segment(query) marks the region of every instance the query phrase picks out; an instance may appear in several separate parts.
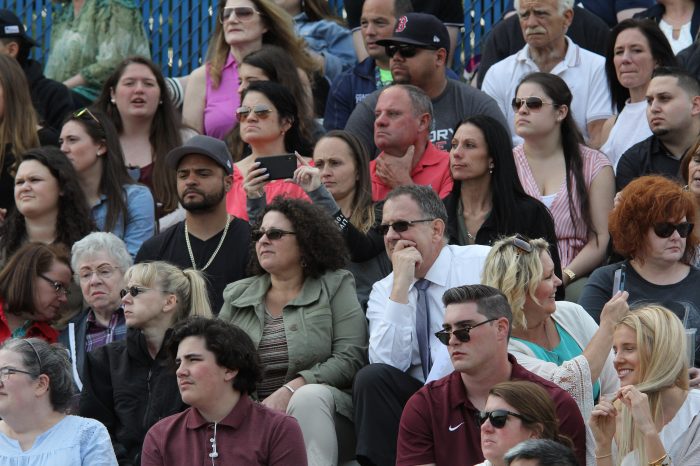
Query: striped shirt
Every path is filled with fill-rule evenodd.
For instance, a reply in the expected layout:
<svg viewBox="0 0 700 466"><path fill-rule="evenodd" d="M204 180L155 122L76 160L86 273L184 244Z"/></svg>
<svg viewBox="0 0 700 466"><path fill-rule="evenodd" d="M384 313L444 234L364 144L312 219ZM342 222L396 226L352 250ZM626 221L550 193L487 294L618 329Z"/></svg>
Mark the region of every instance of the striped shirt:
<svg viewBox="0 0 700 466"><path fill-rule="evenodd" d="M568 266L588 241L588 230L582 219L580 208L580 201L576 192L576 184L572 174L571 177L571 195L576 212L572 213L577 222L577 229L572 221L569 209L569 197L564 180L549 209L555 222L555 230L562 269ZM589 190L592 182L602 168L612 165L607 157L599 151L580 145L581 156L583 163L583 176L587 191ZM533 175L522 144L515 147L513 151L516 166L520 180L526 193L542 201L543 197Z"/></svg>
<svg viewBox="0 0 700 466"><path fill-rule="evenodd" d="M264 325L261 339L259 345L258 352L260 360L264 367L263 377L257 388L258 397L262 400L281 387L286 381L289 364L288 349L285 330L283 316L272 317L266 309L264 320Z"/></svg>

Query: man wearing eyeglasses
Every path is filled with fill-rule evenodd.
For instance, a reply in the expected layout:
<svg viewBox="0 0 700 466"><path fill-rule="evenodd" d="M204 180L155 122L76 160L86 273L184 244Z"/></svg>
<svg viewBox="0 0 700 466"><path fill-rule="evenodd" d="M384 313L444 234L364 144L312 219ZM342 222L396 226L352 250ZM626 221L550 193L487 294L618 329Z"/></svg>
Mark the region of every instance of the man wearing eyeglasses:
<svg viewBox="0 0 700 466"><path fill-rule="evenodd" d="M429 133L429 139L439 150L447 150L450 144L454 128L463 118L477 114L485 114L494 118L506 125L504 115L494 100L482 92L460 81L448 79L445 64L449 47L449 36L445 25L434 16L422 13L409 13L399 18L392 38L376 41L377 45L385 47L390 60L390 67L394 83L413 85L423 90L429 97L434 108L432 127ZM379 96L379 91L375 91L356 106L346 124L345 129L357 135L371 154L377 154L377 148L374 143L374 133L375 109Z"/></svg>
<svg viewBox="0 0 700 466"><path fill-rule="evenodd" d="M510 380L526 380L542 385L554 402L561 432L573 440L579 464L586 465L586 432L583 418L575 401L565 390L523 368L507 351L512 315L507 299L499 290L485 285L457 286L446 291L441 299L445 308L443 328L435 334L443 347L447 346L449 356L436 361L433 371L440 372L446 369L439 364L446 360L451 373L446 377L428 383L409 399L402 414L398 439L396 464L402 466L437 464L476 464L485 461L481 450L479 422L483 423L488 416L483 412L490 389L498 383ZM491 419L491 425L498 430L504 428L513 419L509 416L497 422Z"/></svg>
<svg viewBox="0 0 700 466"><path fill-rule="evenodd" d="M229 151L224 142L208 136L196 135L188 140L184 145L166 154L168 165L176 171L178 198L186 213L185 219L143 243L135 259L136 263L158 260L167 261L183 269L192 268L201 271L207 279L207 285L212 311L217 315L223 304L223 291L227 284L246 277L245 271L249 258L250 228L247 222L235 217L230 217L226 210L226 193L231 189L233 168Z"/></svg>
<svg viewBox="0 0 700 466"><path fill-rule="evenodd" d="M387 253L392 263L393 271L389 276L374 284L368 303L367 316L369 323L369 359L371 364L357 372L353 386L354 419L357 438L356 454L359 462L364 465L393 465L395 461L398 424L403 406L411 395L421 388L441 345L434 333L441 329L444 315L441 297L445 290L466 283L478 283L489 248L481 245L459 246L446 244L445 227L447 216L444 205L431 187L416 185L397 187L388 195L383 208L382 232Z"/></svg>
<svg viewBox="0 0 700 466"><path fill-rule="evenodd" d="M514 144L520 144L523 139L515 134L514 121L514 112L511 107L516 88L522 78L529 73L540 71L558 75L566 82L573 95L572 115L582 133L587 144L596 149L603 143L600 139L602 127L606 119L612 115L611 99L605 72L605 58L580 47L565 35L574 15L574 0L515 0L514 5L520 20L520 24L526 44L520 51L494 64L484 76L482 90L495 99L501 110L506 116Z"/></svg>

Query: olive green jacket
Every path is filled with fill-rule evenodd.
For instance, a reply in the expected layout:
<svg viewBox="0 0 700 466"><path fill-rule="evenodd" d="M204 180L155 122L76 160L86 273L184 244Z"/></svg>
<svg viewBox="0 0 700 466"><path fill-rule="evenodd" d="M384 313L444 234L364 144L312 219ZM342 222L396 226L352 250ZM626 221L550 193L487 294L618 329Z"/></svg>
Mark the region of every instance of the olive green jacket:
<svg viewBox="0 0 700 466"><path fill-rule="evenodd" d="M288 349L289 363L286 382L300 376L308 383L327 384L333 394L337 413L352 420L352 405L351 388L355 373L367 363L368 330L366 320L356 296L354 280L350 272L343 270L329 271L319 278L307 278L299 295L283 308L283 317ZM239 326L249 335L257 349L262 336L265 312L264 298L270 286L270 275L266 274L241 280L228 285L224 291L224 304L218 317Z"/></svg>

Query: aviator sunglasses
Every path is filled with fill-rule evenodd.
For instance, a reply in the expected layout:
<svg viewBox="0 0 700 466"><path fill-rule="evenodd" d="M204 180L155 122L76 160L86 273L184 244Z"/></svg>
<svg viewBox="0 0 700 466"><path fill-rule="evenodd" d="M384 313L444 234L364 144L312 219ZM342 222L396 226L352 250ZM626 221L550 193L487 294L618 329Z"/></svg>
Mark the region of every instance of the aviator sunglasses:
<svg viewBox="0 0 700 466"><path fill-rule="evenodd" d="M528 109L533 110L537 110L541 109L543 105L551 105L557 107L558 105L551 102L547 102L543 101L540 97L530 96L532 97L520 98L514 97L512 100L511 105L514 111L517 113L524 104Z"/></svg>
<svg viewBox="0 0 700 466"><path fill-rule="evenodd" d="M239 7L228 7L224 8L220 16L220 23L223 24L231 18L232 15L234 18L241 22L246 22L250 21L254 18L255 14L261 14L252 7L246 6L241 6Z"/></svg>
<svg viewBox="0 0 700 466"><path fill-rule="evenodd" d="M257 242L261 239L263 235L267 236L268 240L273 241L281 239L284 235L294 235L297 233L275 228L271 228L266 230L262 229L256 229L251 232L252 241Z"/></svg>
<svg viewBox="0 0 700 466"><path fill-rule="evenodd" d="M675 232L673 231L678 231L681 238L686 238L690 233L693 229L694 223L684 222L678 224L674 224L669 222L664 222L662 223L658 223L653 226L654 231L657 236L661 238L668 238Z"/></svg>
<svg viewBox="0 0 700 466"><path fill-rule="evenodd" d="M470 331L477 327L493 321L498 320L497 318L492 318L474 325L469 325L450 331L445 329L437 332L434 334L439 341L444 345L448 346L451 335L453 335L461 342L466 342L470 341Z"/></svg>
<svg viewBox="0 0 700 466"><path fill-rule="evenodd" d="M383 224L379 225L379 230L382 235L385 236L387 235L390 227L394 229L395 232L400 233L405 232L412 226L418 223L430 222L434 220L434 218L428 218L430 219L425 219L409 221L401 220L393 223L387 224Z"/></svg>
<svg viewBox="0 0 700 466"><path fill-rule="evenodd" d="M253 113L260 119L267 119L272 111L272 109L265 105L260 104L252 107L246 106L241 106L235 111L239 121L243 121L247 119L250 114Z"/></svg>
<svg viewBox="0 0 700 466"><path fill-rule="evenodd" d="M488 419L493 427L497 429L500 429L504 427L507 421L508 416L513 416L518 418L528 423L528 418L517 413L512 412L505 410L500 409L489 412L487 411L481 411L476 414L476 419L479 425L483 425L487 419Z"/></svg>

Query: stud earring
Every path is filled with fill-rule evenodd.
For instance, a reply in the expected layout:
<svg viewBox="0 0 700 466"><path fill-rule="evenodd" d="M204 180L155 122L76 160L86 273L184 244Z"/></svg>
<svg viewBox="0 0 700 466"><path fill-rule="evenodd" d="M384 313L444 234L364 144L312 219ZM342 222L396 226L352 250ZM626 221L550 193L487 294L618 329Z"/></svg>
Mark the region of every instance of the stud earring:
<svg viewBox="0 0 700 466"><path fill-rule="evenodd" d="M116 104L116 102L114 98L111 98L110 101L112 104Z"/></svg>
<svg viewBox="0 0 700 466"><path fill-rule="evenodd" d="M494 168L495 167L493 163L491 163L489 167L489 174L493 174Z"/></svg>

